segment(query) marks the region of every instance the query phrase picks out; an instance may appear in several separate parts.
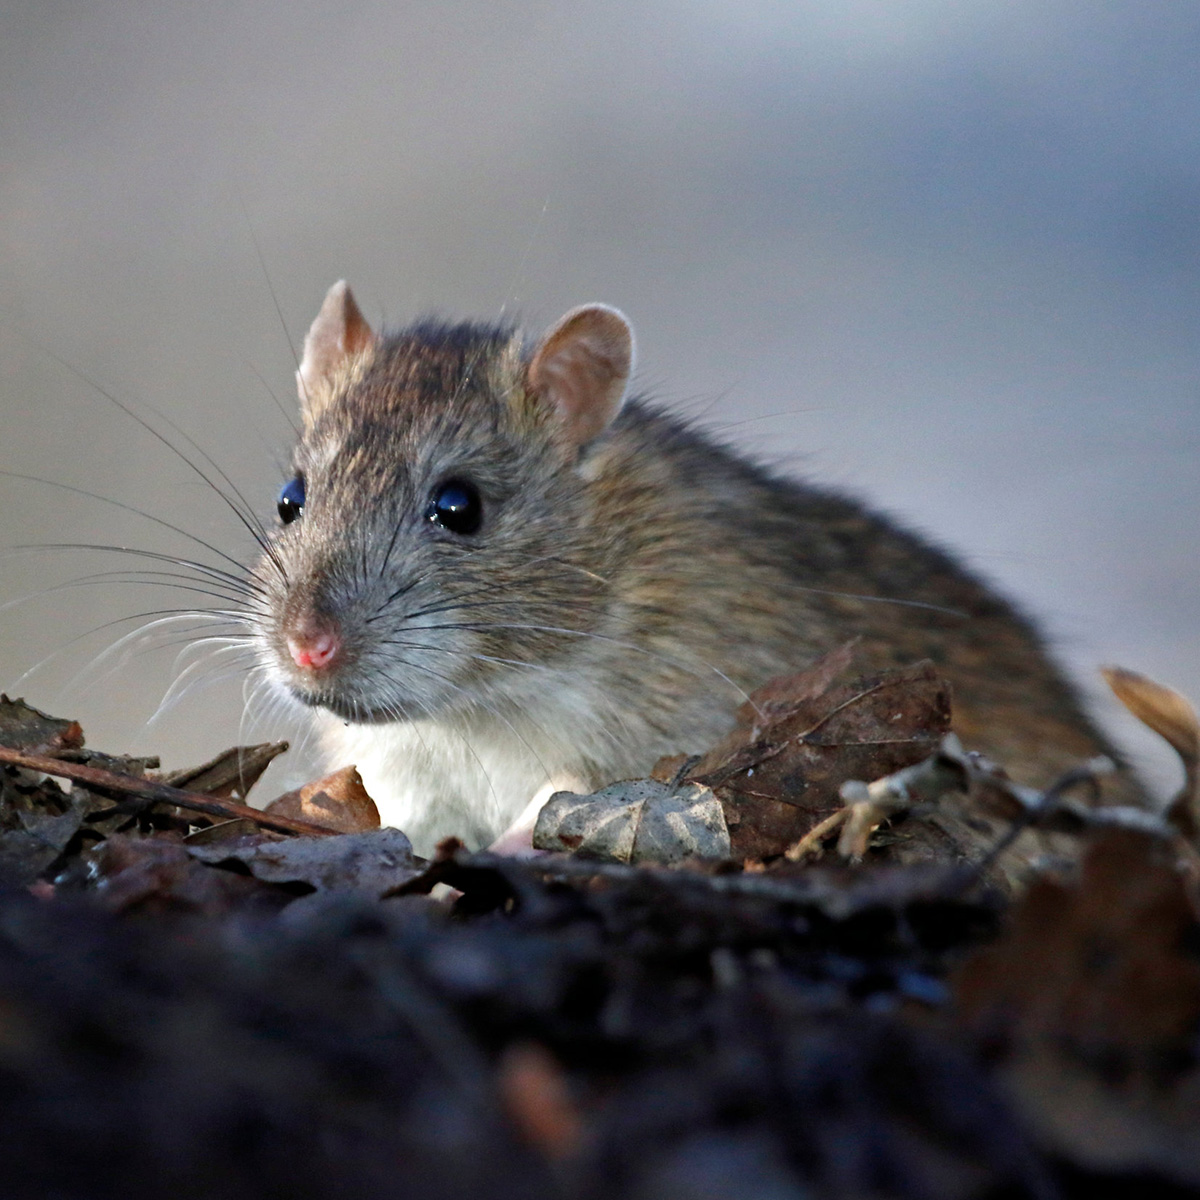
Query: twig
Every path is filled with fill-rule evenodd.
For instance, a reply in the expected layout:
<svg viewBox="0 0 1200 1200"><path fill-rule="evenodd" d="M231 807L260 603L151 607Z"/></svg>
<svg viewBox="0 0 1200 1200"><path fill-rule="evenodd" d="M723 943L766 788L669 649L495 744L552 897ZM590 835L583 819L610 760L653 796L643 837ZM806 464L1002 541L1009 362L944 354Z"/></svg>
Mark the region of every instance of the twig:
<svg viewBox="0 0 1200 1200"><path fill-rule="evenodd" d="M67 763L52 757L25 754L0 746L0 762L72 781L104 791L139 797L157 803L171 804L184 809L222 818L248 820L267 829L305 836L332 836L338 831L306 821L273 815L238 803L180 789L161 783L81 764Z"/></svg>
<svg viewBox="0 0 1200 1200"><path fill-rule="evenodd" d="M1110 759L1102 757L1068 771L1050 786L1034 803L1027 806L1021 814L1012 820L1009 829L974 865L975 876L981 880L1001 855L1011 847L1022 833L1040 822L1046 822L1061 805L1065 794L1075 786L1086 785L1093 790L1093 800L1099 797L1098 776L1110 773L1114 769Z"/></svg>
<svg viewBox="0 0 1200 1200"><path fill-rule="evenodd" d="M818 849L822 841L849 818L852 808L848 805L823 819L785 852L785 856L789 861L796 862Z"/></svg>

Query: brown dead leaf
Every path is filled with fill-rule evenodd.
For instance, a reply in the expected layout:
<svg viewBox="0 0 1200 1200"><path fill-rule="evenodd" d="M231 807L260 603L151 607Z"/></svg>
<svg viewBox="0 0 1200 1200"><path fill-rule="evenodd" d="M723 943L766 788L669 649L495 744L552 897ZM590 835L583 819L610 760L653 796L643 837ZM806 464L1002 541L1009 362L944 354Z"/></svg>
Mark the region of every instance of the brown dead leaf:
<svg viewBox="0 0 1200 1200"><path fill-rule="evenodd" d="M1200 1181L1200 1146L1193 1134L1200 1120L1200 1084L1195 1037L1200 1015L1200 964L1193 950L1200 927L1168 846L1163 841L1124 831L1101 834L1088 848L1077 885L1043 878L1033 883L1016 908L1007 936L970 960L958 975L954 988L961 1021L999 1061L1031 1126L1061 1153L1094 1169L1157 1170L1194 1184Z"/></svg>
<svg viewBox="0 0 1200 1200"><path fill-rule="evenodd" d="M360 833L380 828L381 820L375 803L367 792L355 767L349 766L279 797L266 806L265 811L273 815L309 821L343 833Z"/></svg>
<svg viewBox="0 0 1200 1200"><path fill-rule="evenodd" d="M846 779L877 779L932 755L950 724L950 688L929 662L848 683L835 682L850 662L851 646L843 646L799 674L770 681L739 710L737 727L688 771L687 778L711 786L722 802L735 857L761 858L780 854L843 806L837 790Z"/></svg>
<svg viewBox="0 0 1200 1200"><path fill-rule="evenodd" d="M26 704L23 699L13 700L0 692L0 746L27 753L49 755L66 750L79 750L84 744L83 730L77 722L53 717Z"/></svg>
<svg viewBox="0 0 1200 1200"><path fill-rule="evenodd" d="M675 754L662 757L654 765L649 774L649 778L659 783L670 784L676 782L681 770L695 760L695 756L690 756L686 754Z"/></svg>
<svg viewBox="0 0 1200 1200"><path fill-rule="evenodd" d="M817 700L826 693L835 680L845 673L853 663L858 639L853 639L817 658L800 672L775 677L759 687L739 709L737 715L738 724L753 726L764 725L785 715L803 703Z"/></svg>
<svg viewBox="0 0 1200 1200"><path fill-rule="evenodd" d="M288 749L288 743L284 741L228 749L202 765L169 773L162 780L171 786L221 798L243 800L273 760Z"/></svg>
<svg viewBox="0 0 1200 1200"><path fill-rule="evenodd" d="M213 869L194 859L179 842L166 837L140 838L114 834L98 847L94 854L96 893L100 903L111 911L149 913L183 911L213 916L244 910L255 903L275 908L291 901L291 896L246 875Z"/></svg>
<svg viewBox="0 0 1200 1200"><path fill-rule="evenodd" d="M1115 694L1132 714L1170 743L1181 757L1194 762L1200 755L1200 722L1190 702L1178 692L1134 671L1119 667L1104 667L1101 672Z"/></svg>
<svg viewBox="0 0 1200 1200"><path fill-rule="evenodd" d="M279 840L258 835L229 843L204 844L188 841L184 851L200 861L213 865L240 864L257 879L274 884L303 885L321 892L355 892L377 897L419 875L407 837L401 831L392 828L318 838L296 837Z"/></svg>
<svg viewBox="0 0 1200 1200"><path fill-rule="evenodd" d="M1171 803L1168 814L1173 824L1194 841L1200 834L1200 721L1192 705L1183 695L1136 672L1120 667L1105 667L1100 670L1115 695L1132 714L1169 743L1182 760L1185 776L1184 787Z"/></svg>

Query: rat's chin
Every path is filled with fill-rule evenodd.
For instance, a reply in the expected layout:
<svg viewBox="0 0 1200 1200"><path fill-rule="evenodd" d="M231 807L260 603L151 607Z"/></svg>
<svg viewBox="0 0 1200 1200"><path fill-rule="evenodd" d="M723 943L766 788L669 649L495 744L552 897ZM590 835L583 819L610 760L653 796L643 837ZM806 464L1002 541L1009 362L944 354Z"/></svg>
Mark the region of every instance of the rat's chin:
<svg viewBox="0 0 1200 1200"><path fill-rule="evenodd" d="M312 693L289 685L288 690L292 697L307 707L322 709L348 723L366 725L376 725L404 720L407 705L394 701L386 708L372 706L368 701L318 693Z"/></svg>

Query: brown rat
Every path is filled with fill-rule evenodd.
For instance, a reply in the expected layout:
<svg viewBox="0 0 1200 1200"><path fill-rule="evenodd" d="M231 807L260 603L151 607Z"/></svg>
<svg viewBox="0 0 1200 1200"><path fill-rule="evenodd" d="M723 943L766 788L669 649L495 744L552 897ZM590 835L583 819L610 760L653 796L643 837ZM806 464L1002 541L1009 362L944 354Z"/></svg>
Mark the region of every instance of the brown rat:
<svg viewBox="0 0 1200 1200"><path fill-rule="evenodd" d="M955 687L955 727L969 748L980 749L1035 786L1094 754L1111 753L1028 621L947 554L851 499L767 473L673 416L625 396L634 358L633 332L619 311L596 305L570 311L528 355L511 329L426 323L379 337L369 329L344 282L333 286L306 340L298 378L305 427L279 504L283 524L256 570L262 607L254 618L260 658L274 682L315 711L331 757L357 765L387 824L405 829L421 852L451 833L484 846L559 786L585 789L644 773L663 754L701 751L726 731L745 692L855 636L867 668L934 659Z"/></svg>

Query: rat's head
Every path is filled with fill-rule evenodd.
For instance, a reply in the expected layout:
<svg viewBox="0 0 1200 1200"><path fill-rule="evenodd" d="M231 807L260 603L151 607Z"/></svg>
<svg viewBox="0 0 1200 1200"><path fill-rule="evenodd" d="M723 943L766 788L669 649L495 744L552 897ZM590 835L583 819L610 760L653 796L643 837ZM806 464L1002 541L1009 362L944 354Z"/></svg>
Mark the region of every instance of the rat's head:
<svg viewBox="0 0 1200 1200"><path fill-rule="evenodd" d="M260 661L272 678L299 700L356 721L397 720L483 705L528 685L531 676L577 652L602 609L606 587L587 483L588 448L620 410L632 364L632 333L623 315L602 305L575 309L554 326L528 358L512 331L490 327L423 323L394 335L373 334L343 282L332 287L306 339L298 377L304 429L279 500L280 526L254 573L259 596L255 624Z"/></svg>

